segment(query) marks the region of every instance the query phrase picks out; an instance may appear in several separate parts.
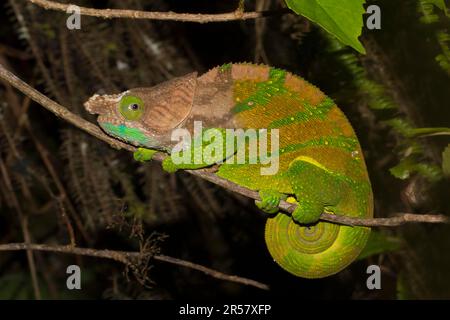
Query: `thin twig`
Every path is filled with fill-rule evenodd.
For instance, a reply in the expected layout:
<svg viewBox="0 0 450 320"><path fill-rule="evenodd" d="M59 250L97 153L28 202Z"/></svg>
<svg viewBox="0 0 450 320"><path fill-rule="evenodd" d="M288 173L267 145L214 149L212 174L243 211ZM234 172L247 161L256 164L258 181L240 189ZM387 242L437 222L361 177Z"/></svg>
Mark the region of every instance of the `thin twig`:
<svg viewBox="0 0 450 320"><path fill-rule="evenodd" d="M30 134L30 136L43 162L54 182L59 193L59 197L67 204L67 208L71 217L74 219L76 225L82 236L90 244L92 240L86 231L75 209L70 201L64 186L49 156L50 152L46 149L34 135L27 116L27 111L31 101L27 95L23 103L23 107L13 107L13 113L18 120L19 126L15 133L15 137L20 134L20 130L23 126ZM13 92L13 88L8 83L7 90ZM5 61L0 52L0 64ZM11 147L14 151L14 144L11 144ZM20 160L20 157L16 154L17 159Z"/></svg>
<svg viewBox="0 0 450 320"><path fill-rule="evenodd" d="M212 14L199 14L166 12L154 12L134 10L114 9L97 9L77 6L81 15L97 17L106 19L115 18L148 19L146 20L165 20L185 22L203 23L216 22L221 22L254 19L273 15L277 13L282 14L290 11L287 10L282 10L274 12L270 11L256 12L243 12L242 8L240 5L237 10L228 13ZM62 11L67 12L67 9L74 4L68 4L45 0L29 0L30 2L47 9Z"/></svg>
<svg viewBox="0 0 450 320"><path fill-rule="evenodd" d="M66 228L69 235L70 243L71 246L75 247L76 245L75 233L69 218L68 217L66 211L66 209L63 202L64 201L63 197L59 196L61 197L55 197L55 199L59 208L59 212L64 224L66 225Z"/></svg>
<svg viewBox="0 0 450 320"><path fill-rule="evenodd" d="M224 274L215 270L208 268L198 264L164 255L155 255L153 258L156 260L178 265L196 270L204 273L215 278L227 281L239 283L256 287L265 290L269 290L269 286L263 283L250 279L239 277L239 276Z"/></svg>
<svg viewBox="0 0 450 320"><path fill-rule="evenodd" d="M26 250L43 251L64 253L102 258L113 260L128 265L132 264L133 259L137 259L142 256L143 252L133 252L110 250L103 250L88 248L82 248L70 246L39 244L13 243L0 245L0 251L13 251ZM265 290L269 290L269 285L250 279L233 275L229 275L206 267L198 264L164 255L153 255L152 258L159 261L177 265L199 271L205 274L218 279L251 286Z"/></svg>
<svg viewBox="0 0 450 320"><path fill-rule="evenodd" d="M71 112L66 108L31 87L5 68L0 63L0 78L6 81L36 102L53 113L84 131L105 142L117 149L124 149L130 151L136 151L136 148L113 138L105 134L99 127ZM355 226L382 227L390 227L402 225L408 223L450 223L450 218L444 215L417 214L402 213L390 218L357 218L339 215L334 215L323 212L320 218L322 220L344 225ZM185 170L186 172L204 179L231 191L256 200L261 200L257 192L238 185L228 180L220 178L208 169L203 169L199 170ZM279 207L283 212L292 213L297 205L285 201L281 201ZM166 155L159 153L154 156L153 160L162 161Z"/></svg>
<svg viewBox="0 0 450 320"><path fill-rule="evenodd" d="M0 43L0 54L3 54L19 60L27 60L31 59L32 56L29 54L25 52L8 46L4 44Z"/></svg>
<svg viewBox="0 0 450 320"><path fill-rule="evenodd" d="M14 192L11 180L4 164L0 158L0 170L6 189L8 196L12 201L18 215L20 223L25 244L31 243L31 237L29 232L28 223L28 219L22 210L22 208ZM41 293L38 279L36 266L32 250L26 248L26 254L30 272L31 279L34 295L37 301L41 299Z"/></svg>

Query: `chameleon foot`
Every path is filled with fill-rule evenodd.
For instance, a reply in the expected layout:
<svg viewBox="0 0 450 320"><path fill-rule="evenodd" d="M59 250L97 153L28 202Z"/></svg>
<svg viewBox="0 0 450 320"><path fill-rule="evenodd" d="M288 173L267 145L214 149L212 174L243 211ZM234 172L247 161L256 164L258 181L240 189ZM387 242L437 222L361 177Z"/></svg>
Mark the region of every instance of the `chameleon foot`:
<svg viewBox="0 0 450 320"><path fill-rule="evenodd" d="M173 162L171 157L169 156L162 161L162 166L163 170L169 173L174 173L179 169L175 163Z"/></svg>
<svg viewBox="0 0 450 320"><path fill-rule="evenodd" d="M316 223L319 219L321 215L324 210L324 206L318 201L313 200L309 201L300 201L292 214L292 218L296 221L301 224L312 224Z"/></svg>
<svg viewBox="0 0 450 320"><path fill-rule="evenodd" d="M283 198L282 194L277 191L273 190L259 190L259 195L261 199L261 201L255 201L256 206L263 211L267 213L272 214L277 213L279 210L278 206L280 202Z"/></svg>
<svg viewBox="0 0 450 320"><path fill-rule="evenodd" d="M291 180L292 188L298 202L298 205L292 214L292 218L300 224L313 224L317 222L325 208L333 210L350 192L348 184L338 175L328 169L314 159L308 157L300 156L289 165L289 171L292 177L296 177Z"/></svg>
<svg viewBox="0 0 450 320"><path fill-rule="evenodd" d="M143 162L149 161L153 158L154 154L158 152L159 151L145 148L139 148L133 153L133 157L136 161Z"/></svg>

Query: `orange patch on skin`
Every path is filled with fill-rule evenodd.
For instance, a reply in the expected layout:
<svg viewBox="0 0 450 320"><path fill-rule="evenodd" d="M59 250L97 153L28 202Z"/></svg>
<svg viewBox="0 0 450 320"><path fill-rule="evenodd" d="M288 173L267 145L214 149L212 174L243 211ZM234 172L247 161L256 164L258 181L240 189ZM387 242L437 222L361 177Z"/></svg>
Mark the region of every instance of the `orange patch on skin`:
<svg viewBox="0 0 450 320"><path fill-rule="evenodd" d="M198 80L199 82L204 83L211 83L215 81L218 75L218 69L219 68L215 67L199 77Z"/></svg>
<svg viewBox="0 0 450 320"><path fill-rule="evenodd" d="M336 107L334 107L328 114L327 121L335 122L341 129L342 133L346 136L353 136L355 135L354 131L352 127L348 121L345 115L341 110Z"/></svg>
<svg viewBox="0 0 450 320"><path fill-rule="evenodd" d="M290 125L279 128L280 142L280 148L293 144L299 144L311 140L329 136L336 136L340 133L335 128L334 123L325 122L321 120L308 120L310 121L294 123Z"/></svg>
<svg viewBox="0 0 450 320"><path fill-rule="evenodd" d="M301 102L292 95L286 94L273 96L266 105L255 105L252 109L236 114L236 118L243 123L243 126L255 128L268 128L274 119L278 119L294 115L299 112L304 111L304 108ZM246 99L252 95L245 92L246 88L242 87L242 91L240 86L235 86L235 96L242 97Z"/></svg>
<svg viewBox="0 0 450 320"><path fill-rule="evenodd" d="M291 116L295 116L299 112L305 111L304 105L300 99L296 98L294 94L288 93L284 94L273 96L269 103L265 106L266 110L264 111L273 121L276 119L282 119Z"/></svg>
<svg viewBox="0 0 450 320"><path fill-rule="evenodd" d="M285 87L288 89L299 94L299 96L309 102L310 104L315 105L319 104L325 98L325 94L321 92L318 88L312 85L301 78L290 73L286 73Z"/></svg>
<svg viewBox="0 0 450 320"><path fill-rule="evenodd" d="M233 64L231 69L232 79L235 80L253 80L259 82L268 80L270 67L261 65L239 64Z"/></svg>
<svg viewBox="0 0 450 320"><path fill-rule="evenodd" d="M242 81L236 80L234 84L233 92L234 96L234 103L238 103L245 100L251 96L257 91L257 87L256 86L257 82L256 81L246 80Z"/></svg>
<svg viewBox="0 0 450 320"><path fill-rule="evenodd" d="M241 112L235 115L236 121L242 128L256 128L254 129L263 128L268 128L269 124L271 123L272 119L266 115L263 114L262 107L257 107L252 109Z"/></svg>

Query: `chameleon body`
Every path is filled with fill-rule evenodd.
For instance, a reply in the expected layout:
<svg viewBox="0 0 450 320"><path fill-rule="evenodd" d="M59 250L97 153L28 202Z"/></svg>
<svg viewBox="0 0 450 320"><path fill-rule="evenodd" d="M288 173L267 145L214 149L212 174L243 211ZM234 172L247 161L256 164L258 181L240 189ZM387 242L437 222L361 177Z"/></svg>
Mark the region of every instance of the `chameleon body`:
<svg viewBox="0 0 450 320"><path fill-rule="evenodd" d="M335 103L317 88L299 77L283 70L267 66L241 63L229 64L214 68L201 76L194 73L171 80L151 88L132 89L117 95L94 95L84 104L89 112L99 114L98 122L107 133L134 145L154 150L161 150L169 153L175 142L170 139L172 130L176 128L192 129L194 121L202 121L203 128L259 128L279 130L279 169L275 175L261 175L261 163L245 164L221 163L216 175L258 192L262 199L256 203L259 208L273 215L267 219L265 238L269 252L279 265L294 275L307 278L320 278L335 274L349 265L359 254L366 244L370 229L365 227L352 227L318 221L322 212L364 218L373 217L373 204L371 186L358 140L349 122ZM169 156L162 164L165 169L172 172L178 169L194 169L212 165L209 161L195 165L175 165ZM277 211L281 198L298 205L292 216ZM135 159L151 158L152 152L140 148L135 155ZM227 153L226 157L236 157Z"/></svg>

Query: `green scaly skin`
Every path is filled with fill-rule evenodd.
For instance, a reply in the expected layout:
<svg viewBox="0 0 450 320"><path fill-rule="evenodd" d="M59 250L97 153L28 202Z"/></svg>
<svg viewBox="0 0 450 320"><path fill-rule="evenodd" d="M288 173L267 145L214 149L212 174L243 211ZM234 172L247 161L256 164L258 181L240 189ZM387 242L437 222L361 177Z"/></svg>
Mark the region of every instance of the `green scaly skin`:
<svg viewBox="0 0 450 320"><path fill-rule="evenodd" d="M282 70L270 68L268 81L253 83L247 80L236 81L234 88L236 105L233 109L235 116L243 127L276 128L280 129L280 170L275 176L263 176L259 175L260 165L222 165L217 174L222 177L249 188L259 191L262 201L257 205L265 211L271 213L278 211L276 207L280 198L276 193L286 196L298 205L291 217L280 212L273 218L268 219L265 235L267 246L275 261L288 271L298 276L309 278L319 278L335 274L350 264L359 254L364 247L370 232L370 228L341 226L325 222L318 222L320 215L324 212L357 217L372 217L372 195L370 183L358 141L348 121L332 100L324 95L316 88L304 81L303 91L292 90L292 79L287 80L288 73ZM304 91L313 92L308 96ZM266 190L267 186L271 186L272 190ZM303 81L299 78L295 81Z"/></svg>
<svg viewBox="0 0 450 320"><path fill-rule="evenodd" d="M318 221L322 212L364 218L371 217L373 213L373 204L371 187L361 150L356 136L349 122L335 104L318 89L299 77L290 74L283 70L268 67L268 78L264 80L256 80L244 77L233 80L233 98L235 103L231 111L239 128L264 128L280 130L279 170L277 174L265 177L260 174L261 164L234 164L224 163L220 165L217 175L247 188L258 191L262 200L255 203L262 210L272 215L267 222L265 234L266 243L270 253L278 264L286 270L295 275L307 278L321 278L337 273L349 265L359 254L366 244L370 229L365 227L351 227ZM184 164L176 166L169 156L163 163L163 168L171 173L179 169L197 169L209 166L213 163L207 159L203 163L194 165ZM249 64L228 64L217 68L218 73L229 79L234 67L256 68L261 67ZM296 203L297 207L291 217L279 211L278 206L281 199ZM140 148L135 155L136 160L150 160L155 151ZM117 135L123 139L128 140L121 130ZM189 150L194 154L200 150ZM202 150L208 146L201 145ZM226 155L223 158L236 156Z"/></svg>

